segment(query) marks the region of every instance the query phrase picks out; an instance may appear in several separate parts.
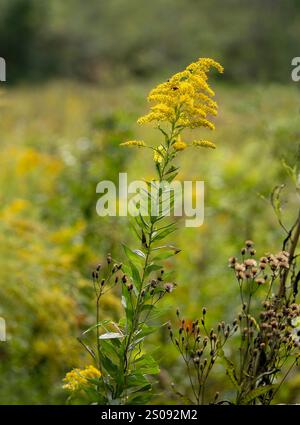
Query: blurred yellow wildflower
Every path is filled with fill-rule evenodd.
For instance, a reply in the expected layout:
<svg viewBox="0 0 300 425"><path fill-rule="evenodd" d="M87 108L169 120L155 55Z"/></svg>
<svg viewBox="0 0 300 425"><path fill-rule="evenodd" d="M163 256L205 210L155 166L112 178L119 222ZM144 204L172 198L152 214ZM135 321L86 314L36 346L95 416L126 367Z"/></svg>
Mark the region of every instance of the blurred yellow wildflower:
<svg viewBox="0 0 300 425"><path fill-rule="evenodd" d="M146 146L145 142L137 140L131 140L133 141L129 141L121 143L120 146L129 147L146 147Z"/></svg>
<svg viewBox="0 0 300 425"><path fill-rule="evenodd" d="M206 58L200 58L199 60L191 64L183 71L175 74L166 82L160 84L151 91L147 99L154 104L150 109L150 113L138 119L138 123L142 124L155 121L159 124L161 122L168 122L174 125L178 128L194 128L203 126L210 129L214 129L214 124L207 119L207 115L216 115L218 107L216 102L211 99L215 94L208 84L208 73L212 67L217 69L221 74L224 68L217 62L212 59Z"/></svg>
<svg viewBox="0 0 300 425"><path fill-rule="evenodd" d="M212 142L205 140L201 140L197 141L193 141L193 145L197 147L203 147L215 149L216 147L216 145Z"/></svg>
<svg viewBox="0 0 300 425"><path fill-rule="evenodd" d="M93 366L91 364L84 369L82 369L76 368L67 373L64 379L62 380L66 383L63 386L63 388L71 392L74 392L79 390L83 388L89 384L89 379L94 379L100 377L101 375L100 371Z"/></svg>

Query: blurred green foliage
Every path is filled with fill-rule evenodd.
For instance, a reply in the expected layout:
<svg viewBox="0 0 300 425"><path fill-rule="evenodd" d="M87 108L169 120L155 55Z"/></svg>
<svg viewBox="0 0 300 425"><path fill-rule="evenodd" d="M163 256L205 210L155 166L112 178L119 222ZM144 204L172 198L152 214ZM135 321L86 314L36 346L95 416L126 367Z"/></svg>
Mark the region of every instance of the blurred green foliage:
<svg viewBox="0 0 300 425"><path fill-rule="evenodd" d="M138 0L90 0L88 6L80 0L53 0L49 2L45 0L1 0L0 31L0 53L8 62L8 81L45 79L60 76L91 80L112 81L130 76L144 77L160 73L162 69L177 70L199 57L211 56L220 61L226 68L225 78L234 81L257 80L288 81L291 68L291 60L298 52L300 5L297 0L229 0L225 2L221 0L155 0L142 2Z"/></svg>

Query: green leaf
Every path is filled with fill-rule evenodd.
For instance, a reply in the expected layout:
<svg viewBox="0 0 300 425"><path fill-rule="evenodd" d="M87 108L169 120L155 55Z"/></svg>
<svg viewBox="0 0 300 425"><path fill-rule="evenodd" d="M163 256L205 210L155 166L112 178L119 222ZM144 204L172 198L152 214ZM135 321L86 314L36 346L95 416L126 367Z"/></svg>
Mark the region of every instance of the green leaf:
<svg viewBox="0 0 300 425"><path fill-rule="evenodd" d="M145 354L138 358L134 363L137 369L140 373L149 374L149 375L158 374L160 371L158 364L152 356L148 354Z"/></svg>
<svg viewBox="0 0 300 425"><path fill-rule="evenodd" d="M179 170L179 167L176 167L172 165L166 172L165 175L167 175Z"/></svg>
<svg viewBox="0 0 300 425"><path fill-rule="evenodd" d="M147 266L145 273L145 277L149 276L152 272L160 270L163 268L161 265L155 264L149 264L151 265Z"/></svg>
<svg viewBox="0 0 300 425"><path fill-rule="evenodd" d="M140 263L142 259L142 262L145 258L145 254L142 251L138 250L133 250L124 244L122 244L126 255L130 262L141 264Z"/></svg>
<svg viewBox="0 0 300 425"><path fill-rule="evenodd" d="M234 364L225 356L223 351L219 351L220 356L224 363L226 368L226 373L234 386L237 390L240 390L240 386L236 377L236 374Z"/></svg>
<svg viewBox="0 0 300 425"><path fill-rule="evenodd" d="M144 337L153 333L156 331L157 331L158 327L156 326L149 326L145 324L141 327L143 328L138 332L138 335L139 337L143 336Z"/></svg>
<svg viewBox="0 0 300 425"><path fill-rule="evenodd" d="M146 230L147 231L149 227L148 223L145 220L142 214L138 214L140 215L136 217L136 222L138 223L139 227L143 227L145 231Z"/></svg>
<svg viewBox="0 0 300 425"><path fill-rule="evenodd" d="M157 255L151 260L156 261L158 261L166 259L170 257L178 254L181 250L172 245L162 245L164 246L160 246L153 248L153 251L160 250L165 250L168 252L164 252Z"/></svg>
<svg viewBox="0 0 300 425"><path fill-rule="evenodd" d="M100 356L101 362L107 372L114 377L118 376L119 372L119 368L118 365L114 364L109 357L100 353Z"/></svg>
<svg viewBox="0 0 300 425"><path fill-rule="evenodd" d="M275 389L276 385L272 384L274 385L268 385L256 388L249 392L242 400L242 404L248 404L255 399L274 389Z"/></svg>
<svg viewBox="0 0 300 425"><path fill-rule="evenodd" d="M174 252L171 252L167 253L162 253L154 257L153 260L159 261L160 260L164 260L169 258L175 255Z"/></svg>
<svg viewBox="0 0 300 425"><path fill-rule="evenodd" d="M123 306L125 310L126 318L129 323L132 323L133 315L133 307L131 299L131 295L126 286L127 285L123 285L122 288L122 296L121 301Z"/></svg>
<svg viewBox="0 0 300 425"><path fill-rule="evenodd" d="M140 289L141 285L141 278L138 270L136 266L131 262L128 264L130 264L131 272L131 276L138 289Z"/></svg>
<svg viewBox="0 0 300 425"><path fill-rule="evenodd" d="M176 228L172 228L174 229L166 229L156 234L156 235L153 239L152 241L155 242L161 240L165 238L170 234L176 230Z"/></svg>

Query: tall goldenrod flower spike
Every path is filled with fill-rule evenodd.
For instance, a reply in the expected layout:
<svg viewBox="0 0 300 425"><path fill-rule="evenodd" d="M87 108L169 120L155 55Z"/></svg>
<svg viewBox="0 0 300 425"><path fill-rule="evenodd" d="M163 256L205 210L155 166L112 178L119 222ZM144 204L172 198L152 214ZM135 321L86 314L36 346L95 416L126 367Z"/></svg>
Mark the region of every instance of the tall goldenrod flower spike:
<svg viewBox="0 0 300 425"><path fill-rule="evenodd" d="M193 145L197 147L202 147L215 149L216 147L216 146L213 142L205 140L202 140L198 141L193 141Z"/></svg>
<svg viewBox="0 0 300 425"><path fill-rule="evenodd" d="M127 147L146 147L146 143L142 141L136 140L131 140L133 141L129 141L121 143L120 146Z"/></svg>
<svg viewBox="0 0 300 425"><path fill-rule="evenodd" d="M153 122L159 123L164 122L174 125L181 129L188 128L205 127L210 129L214 129L214 125L207 117L211 115L216 116L218 107L217 103L212 99L214 92L211 88L208 82L208 74L211 68L215 68L218 72L223 73L223 67L217 62L209 58L200 58L199 60L191 64L184 70L175 74L167 81L158 85L149 93L148 98L152 105L148 114L139 118L138 123L143 124Z"/></svg>

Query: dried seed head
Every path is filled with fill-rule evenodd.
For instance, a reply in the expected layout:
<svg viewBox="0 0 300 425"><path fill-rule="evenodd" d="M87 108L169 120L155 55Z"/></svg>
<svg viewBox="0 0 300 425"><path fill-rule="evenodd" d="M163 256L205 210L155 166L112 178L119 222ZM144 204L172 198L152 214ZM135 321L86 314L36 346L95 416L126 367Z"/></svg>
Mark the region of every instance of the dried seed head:
<svg viewBox="0 0 300 425"><path fill-rule="evenodd" d="M195 358L194 356L194 360L193 358L195 364L199 365L200 361L200 359L197 355Z"/></svg>
<svg viewBox="0 0 300 425"><path fill-rule="evenodd" d="M246 268L255 267L257 266L257 264L255 260L253 259L247 259L244 262L244 266L245 264Z"/></svg>
<svg viewBox="0 0 300 425"><path fill-rule="evenodd" d="M261 263L265 263L265 265L268 261L269 260L265 257L261 257L260 260Z"/></svg>
<svg viewBox="0 0 300 425"><path fill-rule="evenodd" d="M254 246L254 242L251 240L246 240L245 243L245 245L248 249L253 247Z"/></svg>
<svg viewBox="0 0 300 425"><path fill-rule="evenodd" d="M172 283L167 283L164 285L164 289L167 290L165 291L169 293L173 291L174 287L174 284Z"/></svg>
<svg viewBox="0 0 300 425"><path fill-rule="evenodd" d="M112 258L110 253L108 253L107 256L107 262L109 265L112 261Z"/></svg>
<svg viewBox="0 0 300 425"><path fill-rule="evenodd" d="M237 258L235 257L231 257L228 259L229 265L229 267L234 268L235 263L237 262Z"/></svg>
<svg viewBox="0 0 300 425"><path fill-rule="evenodd" d="M261 285L265 283L265 282L264 278L256 278L255 281L258 285Z"/></svg>
<svg viewBox="0 0 300 425"><path fill-rule="evenodd" d="M151 287L155 288L156 287L158 283L157 280L153 279L152 279L150 283Z"/></svg>
<svg viewBox="0 0 300 425"><path fill-rule="evenodd" d="M238 272L237 277L239 280L244 280L245 279L245 275L244 272L240 272L242 271Z"/></svg>

